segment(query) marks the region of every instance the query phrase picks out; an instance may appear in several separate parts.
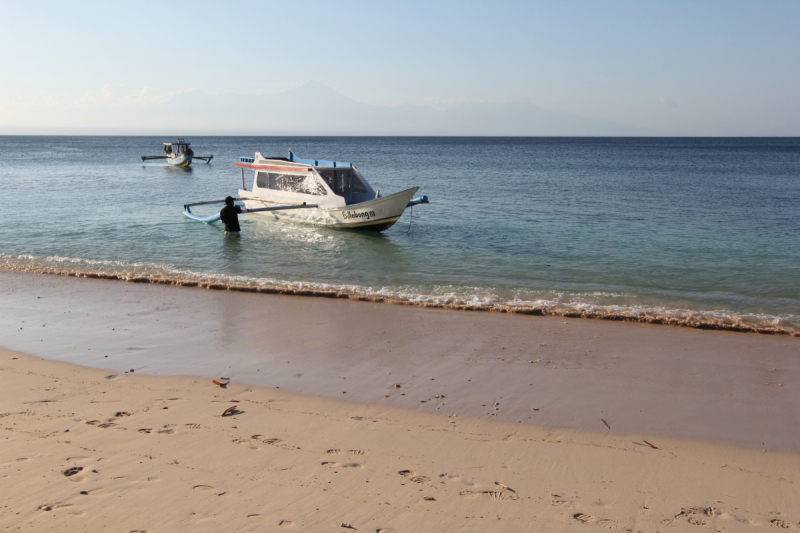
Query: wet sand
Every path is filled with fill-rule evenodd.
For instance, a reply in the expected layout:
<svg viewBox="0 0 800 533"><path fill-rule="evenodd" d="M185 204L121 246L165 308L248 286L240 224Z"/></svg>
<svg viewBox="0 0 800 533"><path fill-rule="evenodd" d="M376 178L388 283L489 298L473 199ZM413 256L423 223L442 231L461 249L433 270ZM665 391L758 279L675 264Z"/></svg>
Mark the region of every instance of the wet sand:
<svg viewBox="0 0 800 533"><path fill-rule="evenodd" d="M235 382L352 402L534 426L694 440L772 451L800 452L800 338L576 319L452 311L333 299L256 294L0 271L0 346L51 359L122 372L232 378Z"/></svg>

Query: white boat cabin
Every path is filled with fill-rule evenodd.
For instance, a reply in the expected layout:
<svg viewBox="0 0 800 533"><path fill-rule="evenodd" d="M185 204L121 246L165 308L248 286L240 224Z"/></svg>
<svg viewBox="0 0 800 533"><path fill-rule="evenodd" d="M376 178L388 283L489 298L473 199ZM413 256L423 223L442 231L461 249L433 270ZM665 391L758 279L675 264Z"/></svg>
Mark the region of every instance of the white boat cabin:
<svg viewBox="0 0 800 533"><path fill-rule="evenodd" d="M303 159L297 157L290 151L287 157L265 157L256 151L255 157L241 157L236 166L242 168L242 199L247 198L290 205L303 203L316 204L321 208L343 207L376 199L378 195L351 163L331 161ZM251 192L247 191L244 182L244 168L255 170Z"/></svg>
<svg viewBox="0 0 800 533"><path fill-rule="evenodd" d="M190 147L191 143L187 142L183 139L180 139L176 142L164 142L164 151L167 156L177 156L187 152L191 155L193 153Z"/></svg>

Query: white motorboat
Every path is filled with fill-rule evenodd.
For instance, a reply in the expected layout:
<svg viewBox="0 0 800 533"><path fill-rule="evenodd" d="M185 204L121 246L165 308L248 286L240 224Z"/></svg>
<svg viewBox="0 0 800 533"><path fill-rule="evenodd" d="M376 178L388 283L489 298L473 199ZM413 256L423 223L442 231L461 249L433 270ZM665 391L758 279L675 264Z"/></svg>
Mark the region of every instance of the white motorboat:
<svg viewBox="0 0 800 533"><path fill-rule="evenodd" d="M254 157L243 157L234 165L242 169L242 188L239 192L239 198L245 205L248 212L254 212L277 219L281 218L339 228L383 231L395 224L407 207L428 202L427 196L413 198L419 187L413 187L384 197L372 188L352 163L306 159L299 158L290 150L287 157L265 157L256 152ZM244 169L254 170L252 189L247 191L245 184Z"/></svg>
<svg viewBox="0 0 800 533"><path fill-rule="evenodd" d="M177 142L163 142L165 156L141 156L142 161L160 159L166 159L168 164L172 166L183 168L189 167L194 159L203 160L208 164L214 155L206 156L196 156L190 146L191 144L180 138Z"/></svg>

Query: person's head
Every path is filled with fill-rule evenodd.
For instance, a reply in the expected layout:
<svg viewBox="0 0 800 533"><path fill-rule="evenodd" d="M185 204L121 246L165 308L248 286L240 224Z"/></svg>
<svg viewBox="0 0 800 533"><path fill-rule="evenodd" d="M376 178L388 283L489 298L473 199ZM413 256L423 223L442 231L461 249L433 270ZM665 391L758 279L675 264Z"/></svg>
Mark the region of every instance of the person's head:
<svg viewBox="0 0 800 533"><path fill-rule="evenodd" d="M229 196L225 198L225 204L228 206L232 206L234 205L234 201L232 197Z"/></svg>

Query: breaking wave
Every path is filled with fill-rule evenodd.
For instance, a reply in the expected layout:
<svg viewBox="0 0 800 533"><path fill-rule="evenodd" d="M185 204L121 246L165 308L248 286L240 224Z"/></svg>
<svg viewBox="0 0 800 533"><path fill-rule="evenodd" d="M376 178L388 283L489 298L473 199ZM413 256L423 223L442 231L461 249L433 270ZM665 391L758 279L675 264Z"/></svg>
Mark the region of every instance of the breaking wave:
<svg viewBox="0 0 800 533"><path fill-rule="evenodd" d="M622 303L626 295L601 292L581 293L549 293L536 298L529 298L533 291L521 290L509 297L501 297L490 289L479 287L438 286L423 292L419 287L371 287L300 281L291 281L197 272L151 263L129 263L120 261L94 260L54 256L39 258L29 255L13 256L0 253L0 268L5 270L76 277L201 288L205 289L347 299L410 305L422 307L470 311L487 311L531 315L602 319L697 328L769 334L782 334L800 337L800 316L738 313L728 310L702 310L643 304Z"/></svg>

